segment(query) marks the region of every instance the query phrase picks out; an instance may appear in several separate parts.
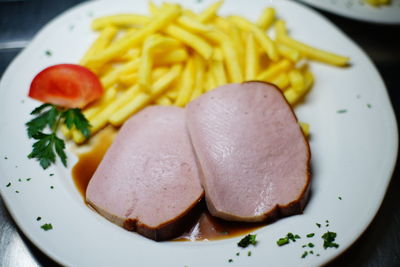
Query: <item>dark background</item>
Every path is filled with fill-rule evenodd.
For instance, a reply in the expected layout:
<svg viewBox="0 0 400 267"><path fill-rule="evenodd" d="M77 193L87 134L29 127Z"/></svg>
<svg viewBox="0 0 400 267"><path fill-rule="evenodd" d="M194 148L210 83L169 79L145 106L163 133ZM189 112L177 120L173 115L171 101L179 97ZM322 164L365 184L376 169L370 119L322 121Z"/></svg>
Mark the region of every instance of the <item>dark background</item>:
<svg viewBox="0 0 400 267"><path fill-rule="evenodd" d="M375 218L366 231L352 247L327 266L367 266L371 267L390 266L400 266L400 188L399 163L397 163L393 177L381 207ZM83 1L73 0L0 0L0 76L4 73L7 66L12 60L29 42L38 30L51 19L67 9ZM356 21L336 16L320 11L364 49L376 65L386 84L397 117L399 117L400 107L400 26L379 25ZM55 266L53 262L30 243L16 227L0 198L0 266Z"/></svg>

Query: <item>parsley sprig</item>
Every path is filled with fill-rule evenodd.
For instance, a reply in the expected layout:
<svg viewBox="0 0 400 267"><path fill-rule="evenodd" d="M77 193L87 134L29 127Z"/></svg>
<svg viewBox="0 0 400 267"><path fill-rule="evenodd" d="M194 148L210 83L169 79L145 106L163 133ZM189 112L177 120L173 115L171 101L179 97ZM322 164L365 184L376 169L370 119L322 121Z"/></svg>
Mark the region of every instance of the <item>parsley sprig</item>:
<svg viewBox="0 0 400 267"><path fill-rule="evenodd" d="M82 113L80 109L77 108L69 109L62 108L52 104L45 103L33 110L30 114L36 116L32 120L26 123L28 136L29 137L37 141L33 144L33 150L28 156L28 158L33 158L37 159L44 170L56 161L56 156L59 157L64 166L67 166L67 157L65 153L65 141L57 136L57 131L60 124L64 123L68 129L76 128L79 131L87 138L90 136L89 123ZM47 128L48 132L44 132Z"/></svg>

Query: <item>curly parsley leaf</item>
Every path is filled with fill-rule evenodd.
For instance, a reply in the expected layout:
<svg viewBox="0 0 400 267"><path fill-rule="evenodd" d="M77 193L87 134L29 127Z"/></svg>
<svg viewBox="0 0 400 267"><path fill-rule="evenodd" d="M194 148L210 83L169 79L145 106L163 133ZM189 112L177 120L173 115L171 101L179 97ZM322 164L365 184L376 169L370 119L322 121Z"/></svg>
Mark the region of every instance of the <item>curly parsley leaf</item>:
<svg viewBox="0 0 400 267"><path fill-rule="evenodd" d="M65 151L65 142L57 136L58 127L61 123L65 123L70 130L73 126L87 138L90 136L89 123L82 113L80 109L76 108L72 109L63 109L54 105L46 103L34 109L30 114L37 116L30 121L26 123L27 129L28 137L37 140L33 145L32 151L28 156L29 159L34 158L38 160L43 169L47 168L56 161L56 157L58 156L64 166L67 166L67 157ZM49 133L43 132L47 129Z"/></svg>
<svg viewBox="0 0 400 267"><path fill-rule="evenodd" d="M38 116L27 123L26 123L28 135L29 138L31 138L35 135L43 131L46 126L53 128L55 125L60 114L60 112L57 108L56 106L48 104L43 104L30 113L33 115L37 115Z"/></svg>
<svg viewBox="0 0 400 267"><path fill-rule="evenodd" d="M45 231L52 230L53 228L52 224L50 223L45 223L47 224L44 224L40 227Z"/></svg>
<svg viewBox="0 0 400 267"><path fill-rule="evenodd" d="M66 155L64 152L65 145L63 140L57 137L55 133L50 134L38 133L33 136L34 140L39 140L33 144L33 148L32 152L28 156L28 158L36 158L39 162L43 169L47 168L53 163L55 163L56 156L55 152L58 154L65 167L66 165Z"/></svg>
<svg viewBox="0 0 400 267"><path fill-rule="evenodd" d="M247 235L236 244L240 247L241 247L245 248L251 244L254 245L256 245L257 241L256 240L256 235L253 235L249 234Z"/></svg>
<svg viewBox="0 0 400 267"><path fill-rule="evenodd" d="M90 134L90 130L89 129L90 125L88 121L84 116L79 108L75 108L73 109L69 109L63 112L62 116L65 120L66 127L67 126L70 130L74 125L77 130L78 130L87 138L89 138Z"/></svg>
<svg viewBox="0 0 400 267"><path fill-rule="evenodd" d="M335 241L337 234L335 232L331 232L329 231L325 233L320 237L324 240L323 246L325 250L326 249L330 247L337 248L340 246L336 243L333 242Z"/></svg>

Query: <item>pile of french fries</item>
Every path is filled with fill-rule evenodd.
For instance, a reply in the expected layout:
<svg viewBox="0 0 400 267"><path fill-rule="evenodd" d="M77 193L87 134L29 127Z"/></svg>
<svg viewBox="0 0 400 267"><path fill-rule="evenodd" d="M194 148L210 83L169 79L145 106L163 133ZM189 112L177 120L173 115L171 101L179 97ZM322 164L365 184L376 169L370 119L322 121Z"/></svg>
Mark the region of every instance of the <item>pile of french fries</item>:
<svg viewBox="0 0 400 267"><path fill-rule="evenodd" d="M251 22L243 17L233 15L224 17L217 14L223 1L218 1L199 13L195 13L176 4L166 3L159 6L149 2L149 16L134 14L121 14L97 18L92 23L93 30L98 31L99 35L83 57L80 64L89 68L99 76L106 91L101 99L85 108L83 112L90 124L92 135L107 125L120 126L132 115L150 104L184 106L189 102L204 93L226 83L238 83L251 80L259 80L272 83L279 87L290 104L294 105L311 89L314 78L307 65L307 59L314 60L338 66L347 66L349 58L311 47L290 37L287 32L285 22L277 18L274 9L270 7L265 8L256 22ZM78 131L63 130L67 138L71 137L78 145L86 140ZM303 123L302 128L307 133L308 125Z"/></svg>

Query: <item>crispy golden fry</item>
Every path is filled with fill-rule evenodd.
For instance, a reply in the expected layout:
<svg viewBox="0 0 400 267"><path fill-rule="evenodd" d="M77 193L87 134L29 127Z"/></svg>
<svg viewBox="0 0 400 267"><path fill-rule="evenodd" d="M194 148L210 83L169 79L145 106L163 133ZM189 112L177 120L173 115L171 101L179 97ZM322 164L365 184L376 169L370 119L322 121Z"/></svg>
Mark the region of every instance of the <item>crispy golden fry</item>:
<svg viewBox="0 0 400 267"><path fill-rule="evenodd" d="M193 91L194 83L195 72L194 67L194 62L192 58L190 58L186 64L181 77L180 78L178 85L178 95L176 99L174 104L181 107L185 106L190 100Z"/></svg>
<svg viewBox="0 0 400 267"><path fill-rule="evenodd" d="M117 33L118 29L112 26L109 26L104 28L101 32L99 36L92 44L80 61L79 64L86 66L87 60L91 57L96 53L106 48L111 42Z"/></svg>
<svg viewBox="0 0 400 267"><path fill-rule="evenodd" d="M288 36L285 24L282 20L276 21L275 28L277 41L298 51L305 56L311 59L323 62L329 64L337 66L341 66L341 67L349 65L349 58L319 49L313 47L300 42Z"/></svg>
<svg viewBox="0 0 400 267"><path fill-rule="evenodd" d="M173 102L166 96L162 96L160 97L154 102L158 105L168 106L173 105Z"/></svg>
<svg viewBox="0 0 400 267"><path fill-rule="evenodd" d="M310 133L310 125L308 123L300 122L299 122L301 129L302 130L305 137L308 137Z"/></svg>
<svg viewBox="0 0 400 267"><path fill-rule="evenodd" d="M301 59L301 55L300 52L292 48L282 44L278 43L277 46L279 54L283 57L290 60L295 63L296 63Z"/></svg>
<svg viewBox="0 0 400 267"><path fill-rule="evenodd" d="M210 67L210 71L213 75L215 83L215 86L219 86L227 83L227 79L225 70L224 65L222 60L220 60L218 59L220 58L222 59L222 53L220 50L216 50L215 57L216 59L212 62Z"/></svg>
<svg viewBox="0 0 400 267"><path fill-rule="evenodd" d="M186 49L182 48L178 48L166 52L164 51L155 51L154 60L154 64L155 66L166 65L170 64L181 63L185 61L189 58L189 55Z"/></svg>
<svg viewBox="0 0 400 267"><path fill-rule="evenodd" d="M268 36L265 32L264 32L258 27L244 18L237 16L229 16L230 20L234 22L239 27L243 30L250 31L253 33L256 39L259 44L267 54L269 58L273 61L277 61L279 59L279 55L275 44Z"/></svg>
<svg viewBox="0 0 400 267"><path fill-rule="evenodd" d="M195 79L194 90L191 97L191 100L195 99L203 93L203 86L205 74L206 64L203 58L197 54L194 54L194 59Z"/></svg>
<svg viewBox="0 0 400 267"><path fill-rule="evenodd" d="M180 64L176 64L164 75L155 82L149 94L142 92L139 90L138 94L127 97L126 101L113 112L109 118L109 122L114 125L117 126L121 125L125 120L135 113L140 110L148 104L157 99L179 75L182 68Z"/></svg>
<svg viewBox="0 0 400 267"><path fill-rule="evenodd" d="M223 0L216 2L210 6L200 14L198 16L198 20L203 23L205 23L209 21L215 17L220 7L223 3Z"/></svg>
<svg viewBox="0 0 400 267"><path fill-rule="evenodd" d="M151 19L151 22L144 27L136 31L129 35L127 35L120 39L115 42L107 48L90 58L87 65L94 66L98 66L105 63L109 61L113 58L119 56L123 54L128 50L138 44L142 41L149 35L154 33L161 29L167 25L181 14L181 10L180 6L176 5L170 5L161 13Z"/></svg>
<svg viewBox="0 0 400 267"><path fill-rule="evenodd" d="M140 15L134 14L118 14L116 15L106 16L97 18L92 21L92 29L95 30L101 30L105 28L110 26L121 27L132 27L143 26L149 23L151 19L147 16Z"/></svg>
<svg viewBox="0 0 400 267"><path fill-rule="evenodd" d="M137 58L139 58L141 51L141 49L137 48L133 48L129 50L124 55L117 57L111 60L111 62L120 62L131 61Z"/></svg>
<svg viewBox="0 0 400 267"><path fill-rule="evenodd" d="M293 65L289 60L285 59L284 59L276 63L268 68L264 71L260 73L257 77L258 80L266 81L270 81L279 75L279 73L283 73L289 70Z"/></svg>
<svg viewBox="0 0 400 267"><path fill-rule="evenodd" d="M292 88L297 92L301 94L305 87L305 83L304 78L302 74L299 70L295 69L292 69L289 73L289 79L291 88Z"/></svg>
<svg viewBox="0 0 400 267"><path fill-rule="evenodd" d="M164 32L170 36L179 40L188 46L191 47L207 60L211 57L212 53L212 46L209 44L202 38L176 25L170 24L172 25L167 26L163 31Z"/></svg>
<svg viewBox="0 0 400 267"><path fill-rule="evenodd" d="M256 46L254 37L252 33L248 33L247 36L245 50L246 48L245 61L245 80L249 81L250 80L255 80L259 71L258 69L259 67L259 55L258 50Z"/></svg>
<svg viewBox="0 0 400 267"><path fill-rule="evenodd" d="M265 8L256 23L258 27L265 31L272 25L275 18L275 9L268 7L269 8Z"/></svg>
<svg viewBox="0 0 400 267"><path fill-rule="evenodd" d="M283 72L284 73L281 73L276 77L274 79L268 80L267 81L272 83L277 86L277 87L283 91L285 91L285 90L290 84L289 78L287 73Z"/></svg>
<svg viewBox="0 0 400 267"><path fill-rule="evenodd" d="M102 77L100 79L102 84L104 88L107 88L111 86L118 81L120 75L126 74L127 73L131 73L137 70L139 67L140 60L139 59L135 59L135 60L129 62L117 68L115 68Z"/></svg>
<svg viewBox="0 0 400 267"><path fill-rule="evenodd" d="M342 67L349 65L349 58L347 57L341 56L333 53L318 49L300 42L295 40L290 37L286 35L281 35L283 36L278 36L278 41L299 51L308 58L319 61L329 64Z"/></svg>
<svg viewBox="0 0 400 267"><path fill-rule="evenodd" d="M206 32L206 31L210 30L210 27L204 24L192 17L184 15L181 15L177 20L178 24L188 30L194 33Z"/></svg>

